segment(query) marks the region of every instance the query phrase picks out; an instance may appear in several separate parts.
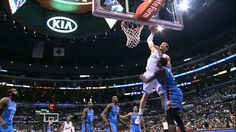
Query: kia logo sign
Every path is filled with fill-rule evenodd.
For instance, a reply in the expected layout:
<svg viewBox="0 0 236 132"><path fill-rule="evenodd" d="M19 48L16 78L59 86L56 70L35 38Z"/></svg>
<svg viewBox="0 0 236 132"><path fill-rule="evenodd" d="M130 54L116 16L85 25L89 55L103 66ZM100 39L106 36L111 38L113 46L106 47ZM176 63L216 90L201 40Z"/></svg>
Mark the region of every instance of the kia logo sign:
<svg viewBox="0 0 236 132"><path fill-rule="evenodd" d="M78 27L76 22L73 20L69 18L65 17L57 16L59 17L53 17L47 20L47 26L52 30L56 32L63 33L69 33L74 32L77 28Z"/></svg>

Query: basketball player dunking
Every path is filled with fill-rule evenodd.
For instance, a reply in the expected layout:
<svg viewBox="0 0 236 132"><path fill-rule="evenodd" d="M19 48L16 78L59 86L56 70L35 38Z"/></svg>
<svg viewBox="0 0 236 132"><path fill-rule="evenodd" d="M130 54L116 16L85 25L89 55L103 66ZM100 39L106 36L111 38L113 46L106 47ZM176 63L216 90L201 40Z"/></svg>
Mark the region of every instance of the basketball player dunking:
<svg viewBox="0 0 236 132"><path fill-rule="evenodd" d="M0 100L0 132L11 132L15 131L13 129L13 118L16 111L16 105L15 101L17 100L18 94L17 90L13 88L11 89L9 89L8 92L9 97L5 97Z"/></svg>
<svg viewBox="0 0 236 132"><path fill-rule="evenodd" d="M163 90L161 95L160 95L163 107L166 112L166 116L168 125L168 131L171 132L176 132L176 129L175 122L177 123L179 128L181 132L185 132L185 127L181 117L182 109L183 92L179 89L175 80L175 78L170 68L167 64L167 60L165 58L161 58L160 61L156 62L159 64L157 64L159 68L155 73L153 76L148 79L146 78L142 75L140 75L140 78L142 81L147 83L153 80L157 80L160 82L162 89Z"/></svg>
<svg viewBox="0 0 236 132"><path fill-rule="evenodd" d="M105 126L107 127L106 130L106 132L118 132L117 125L119 120L122 124L126 124L125 125L127 124L121 120L120 121L119 115L120 109L118 105L118 100L117 96L113 96L112 99L112 103L108 104L101 114L101 116L104 122L105 122ZM106 115L108 113L108 118L107 120Z"/></svg>
<svg viewBox="0 0 236 132"><path fill-rule="evenodd" d="M68 115L66 118L66 120L62 125L60 129L61 132L75 132L75 130L71 121L71 115Z"/></svg>
<svg viewBox="0 0 236 132"><path fill-rule="evenodd" d="M156 67L156 62L160 60L161 57L164 57L168 59L168 63L171 67L170 58L170 57L164 53L169 49L169 46L167 42L162 42L159 48L155 43L154 45L153 38L154 36L157 31L158 31L156 27L154 26L149 26L151 33L148 38L147 40L148 46L151 52L151 54L147 61L146 70L146 71L143 75L144 77L149 78L154 75L154 74L158 69L157 65ZM136 124L140 124L141 119L143 114L143 110L145 107L147 98L148 98L151 93L153 93L153 90L157 90L156 91L160 96L162 89L161 91L161 86L157 80L153 80L147 83L143 83L143 89L144 93L140 101L139 114L140 115L135 121Z"/></svg>
<svg viewBox="0 0 236 132"><path fill-rule="evenodd" d="M139 115L138 112L138 107L136 106L133 107L133 112L129 112L128 114L124 116L120 116L121 119L124 120L122 119L126 120L130 119L130 132L141 132L141 125L139 124L135 124L135 121ZM145 131L145 124L143 118L142 121L143 131Z"/></svg>
<svg viewBox="0 0 236 132"><path fill-rule="evenodd" d="M83 110L82 121L82 132L92 132L92 126L93 122L94 110L92 109L93 105L92 102L88 102L88 107Z"/></svg>

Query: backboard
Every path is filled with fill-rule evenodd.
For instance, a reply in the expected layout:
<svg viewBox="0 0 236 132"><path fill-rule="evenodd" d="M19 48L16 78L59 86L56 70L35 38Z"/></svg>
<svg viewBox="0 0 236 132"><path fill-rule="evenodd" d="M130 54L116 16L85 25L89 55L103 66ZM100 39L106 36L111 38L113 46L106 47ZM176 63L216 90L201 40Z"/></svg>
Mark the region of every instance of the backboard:
<svg viewBox="0 0 236 132"><path fill-rule="evenodd" d="M43 122L45 122L49 123L50 121L55 122L59 122L59 114L57 113L40 113L40 115L43 115Z"/></svg>
<svg viewBox="0 0 236 132"><path fill-rule="evenodd" d="M164 5L159 9L157 13L148 20L146 21L138 19L135 15L136 11L136 10L143 1L144 0L97 0L93 0L92 11L93 15L98 17L115 19L117 20L129 22L133 22L142 25L158 25L163 27L164 28L174 30L182 30L184 26L183 23L182 14L180 8L178 7L180 0L166 0ZM114 2L114 3L109 5L106 3L107 1ZM155 0L158 1L160 0Z"/></svg>

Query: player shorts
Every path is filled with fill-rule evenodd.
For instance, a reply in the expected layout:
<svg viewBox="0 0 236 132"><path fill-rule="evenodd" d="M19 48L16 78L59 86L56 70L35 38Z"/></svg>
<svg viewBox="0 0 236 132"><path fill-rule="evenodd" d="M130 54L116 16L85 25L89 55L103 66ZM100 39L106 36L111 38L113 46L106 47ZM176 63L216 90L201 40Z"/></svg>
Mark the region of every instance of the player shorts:
<svg viewBox="0 0 236 132"><path fill-rule="evenodd" d="M87 123L83 122L82 125L82 132L92 132L92 124Z"/></svg>
<svg viewBox="0 0 236 132"><path fill-rule="evenodd" d="M118 132L117 125L118 124L112 123L110 121L109 125L110 124L108 128L106 128L106 132Z"/></svg>
<svg viewBox="0 0 236 132"><path fill-rule="evenodd" d="M12 125L8 125L8 128L6 129L3 128L1 124L0 126L0 132L14 132L13 127Z"/></svg>
<svg viewBox="0 0 236 132"><path fill-rule="evenodd" d="M163 90L160 84L157 80L158 79L155 79L147 83L143 83L143 91L148 94L150 94L154 92L155 90L160 96L163 92ZM153 75L154 77L154 72L152 71L146 71L143 75L144 77L148 79L152 77Z"/></svg>
<svg viewBox="0 0 236 132"><path fill-rule="evenodd" d="M130 132L141 132L141 126L137 125L131 125L130 130Z"/></svg>

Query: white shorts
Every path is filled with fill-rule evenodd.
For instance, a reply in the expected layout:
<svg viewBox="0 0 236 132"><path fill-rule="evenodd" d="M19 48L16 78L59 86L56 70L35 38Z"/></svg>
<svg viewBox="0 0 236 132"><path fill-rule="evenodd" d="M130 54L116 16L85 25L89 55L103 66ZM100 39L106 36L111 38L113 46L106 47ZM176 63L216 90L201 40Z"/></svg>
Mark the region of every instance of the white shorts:
<svg viewBox="0 0 236 132"><path fill-rule="evenodd" d="M150 94L154 92L155 90L159 95L163 93L163 90L160 84L157 80L158 79L155 79L153 80L148 83L143 83L143 91L148 94ZM148 79L152 77L154 74L154 72L152 71L146 71L143 75L144 77Z"/></svg>

